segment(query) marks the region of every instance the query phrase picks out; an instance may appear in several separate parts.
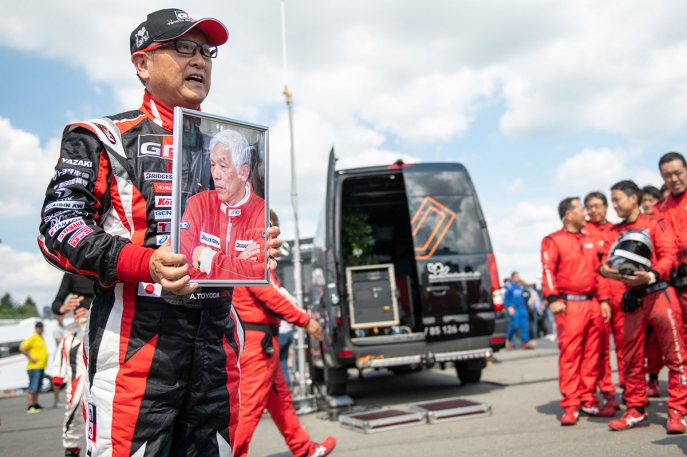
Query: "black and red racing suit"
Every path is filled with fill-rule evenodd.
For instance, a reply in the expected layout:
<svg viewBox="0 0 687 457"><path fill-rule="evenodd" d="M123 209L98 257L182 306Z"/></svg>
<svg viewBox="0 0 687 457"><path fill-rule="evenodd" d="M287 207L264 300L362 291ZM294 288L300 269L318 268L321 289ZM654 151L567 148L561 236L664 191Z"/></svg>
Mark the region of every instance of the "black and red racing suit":
<svg viewBox="0 0 687 457"><path fill-rule="evenodd" d="M84 339L88 376L85 400L87 415L88 455L230 455L238 419L239 360L244 331L231 304L232 290L227 288L200 289L191 295L177 296L153 283L147 265L155 249L169 238L171 220L172 140L173 110L154 100L146 90L140 109L104 118L68 125L63 135L60 157L43 206L38 242L45 258L59 269L93 278L98 284Z"/></svg>

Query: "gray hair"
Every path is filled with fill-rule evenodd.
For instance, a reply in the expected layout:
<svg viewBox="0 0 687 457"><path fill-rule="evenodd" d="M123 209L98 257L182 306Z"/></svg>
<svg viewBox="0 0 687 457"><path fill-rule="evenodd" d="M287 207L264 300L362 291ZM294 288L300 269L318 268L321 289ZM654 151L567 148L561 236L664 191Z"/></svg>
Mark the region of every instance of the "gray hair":
<svg viewBox="0 0 687 457"><path fill-rule="evenodd" d="M212 137L209 146L209 150L212 151L217 145L221 145L223 149L231 151L232 162L237 169L243 165L247 165L250 170L251 164L251 151L249 143L243 135L233 130L223 130Z"/></svg>

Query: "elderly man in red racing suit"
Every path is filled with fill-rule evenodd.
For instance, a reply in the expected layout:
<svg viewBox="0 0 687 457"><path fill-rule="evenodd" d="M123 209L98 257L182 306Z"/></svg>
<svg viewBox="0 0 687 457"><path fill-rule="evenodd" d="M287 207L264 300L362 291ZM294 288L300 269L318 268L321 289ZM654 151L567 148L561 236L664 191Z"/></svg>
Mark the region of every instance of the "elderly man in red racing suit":
<svg viewBox="0 0 687 457"><path fill-rule="evenodd" d="M309 435L300 424L293 406L290 390L285 380L281 367L279 355L278 329L281 319L304 328L318 340L322 341L322 331L320 325L304 310L298 307L285 290L281 288L275 276L271 272L271 284L267 287L236 287L234 294L234 305L243 321L245 330L245 347L240 360L241 366L241 394L242 398L239 418L240 426L236 436L235 457L243 457L247 456L250 440L266 407L295 457L322 457L328 455L334 448L336 441L333 437L328 437L320 444L311 442Z"/></svg>
<svg viewBox="0 0 687 457"><path fill-rule="evenodd" d="M584 413L596 416L612 417L617 409L610 406L600 406L595 393L598 374L598 365L600 338L605 319L611 318L605 282L596 271L600 263L596 244L593 238L583 231L586 222L584 208L578 198L566 198L559 204L559 213L565 227L543 238L541 250L543 270L543 292L556 319L559 347L559 386L563 397L559 403L564 410L561 425L573 425L578 421L580 407Z"/></svg>
<svg viewBox="0 0 687 457"><path fill-rule="evenodd" d="M636 270L632 275L622 274L611 267L609 261L601 265L599 272L606 277L624 283L627 289L623 299L623 310L625 314L624 345L625 377L626 384L625 395L627 409L621 418L609 422L609 428L615 431L628 429L637 426L648 425L645 407L647 403L644 355L647 326L651 326L657 335L665 365L669 369L668 400L668 421L666 427L668 434L685 434L686 427L684 416L687 411L687 378L684 364L687 359L682 330L682 311L674 289L667 282L673 269L677 266L677 244L674 233L662 218L651 215L642 214L639 205L642 195L641 189L632 181L622 181L611 187L613 207L623 222L616 224L613 230L615 239L628 229L641 229L649 235L653 246L650 271Z"/></svg>
<svg viewBox="0 0 687 457"><path fill-rule="evenodd" d="M659 170L669 193L667 197L657 203L653 208L653 214L663 218L676 235L678 243L678 266L671 284L675 287L682 309L683 321L685 332L683 336L687 338L687 165L682 154L675 152L670 152L659 158ZM660 396L658 381L658 373L663 366L660 352L656 354L657 345L655 332L651 333L647 349L648 355L647 371L649 376L647 395L656 397Z"/></svg>
<svg viewBox="0 0 687 457"><path fill-rule="evenodd" d="M85 397L88 456L226 456L231 455L238 419L240 370L238 366L244 332L231 303L231 288L203 290L190 282L185 255L171 253L169 244L159 245L169 232L171 210L156 207L157 195L170 191L172 152L173 106L198 109L210 89L212 58L217 56L217 47L227 41L228 31L215 19L194 20L184 10L168 9L149 14L130 36L131 59L146 89L140 109L66 126L60 157L44 203L38 241L45 258L55 267L92 278L99 282L83 341L88 373ZM270 239L269 255L278 256L279 239ZM268 231L270 237L279 235L277 229Z"/></svg>

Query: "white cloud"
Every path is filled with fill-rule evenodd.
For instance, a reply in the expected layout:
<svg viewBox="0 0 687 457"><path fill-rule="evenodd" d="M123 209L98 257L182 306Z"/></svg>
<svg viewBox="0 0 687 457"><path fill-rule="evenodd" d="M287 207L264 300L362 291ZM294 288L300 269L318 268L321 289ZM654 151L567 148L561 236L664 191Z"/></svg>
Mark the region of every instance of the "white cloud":
<svg viewBox="0 0 687 457"><path fill-rule="evenodd" d="M513 194L517 193L523 188L524 182L523 178L517 178L511 182L506 184L506 191L509 193Z"/></svg>
<svg viewBox="0 0 687 457"><path fill-rule="evenodd" d="M0 263L0 292L9 291L15 301L22 302L29 296L37 303L41 309L45 305L50 305L59 287L63 274L48 264L39 252L32 252L20 251L4 244L0 244L0 257L4 261Z"/></svg>
<svg viewBox="0 0 687 457"><path fill-rule="evenodd" d="M568 196L575 195L582 197L589 191L598 190L608 194L610 186L623 179L630 179L635 181L640 187L650 184L660 187L662 180L658 172L646 168L634 166L633 162L637 162L637 154L631 153L621 148L612 149L606 148L585 148L579 153L564 160L557 170L555 186L567 193Z"/></svg>
<svg viewBox="0 0 687 457"><path fill-rule="evenodd" d="M0 194L2 198L0 202L0 213L5 218L21 217L39 214L45 190L52 174L59 155L59 143L57 139L50 140L45 147L41 147L39 138L35 135L12 127L9 120L0 118L0 184Z"/></svg>
<svg viewBox="0 0 687 457"><path fill-rule="evenodd" d="M488 225L499 270L502 279L513 271L519 271L524 280L530 282L535 282L537 274L541 273L541 265L539 256L541 241L545 236L560 228L561 223L557 215L557 211L553 206L545 205L538 205L528 202L519 202L511 212L503 214L503 217L489 220Z"/></svg>

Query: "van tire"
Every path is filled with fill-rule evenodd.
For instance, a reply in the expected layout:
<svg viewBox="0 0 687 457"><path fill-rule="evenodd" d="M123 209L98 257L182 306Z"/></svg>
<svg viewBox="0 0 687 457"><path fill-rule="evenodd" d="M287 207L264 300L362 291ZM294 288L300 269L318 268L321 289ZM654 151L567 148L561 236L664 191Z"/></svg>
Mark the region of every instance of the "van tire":
<svg viewBox="0 0 687 457"><path fill-rule="evenodd" d="M480 382L482 370L486 365L486 359L482 358L483 359L475 359L463 362L456 362L455 366L458 378L463 385Z"/></svg>
<svg viewBox="0 0 687 457"><path fill-rule="evenodd" d="M346 368L332 368L325 365L324 374L324 379L327 395L332 396L341 396L346 394L347 388L348 373Z"/></svg>

